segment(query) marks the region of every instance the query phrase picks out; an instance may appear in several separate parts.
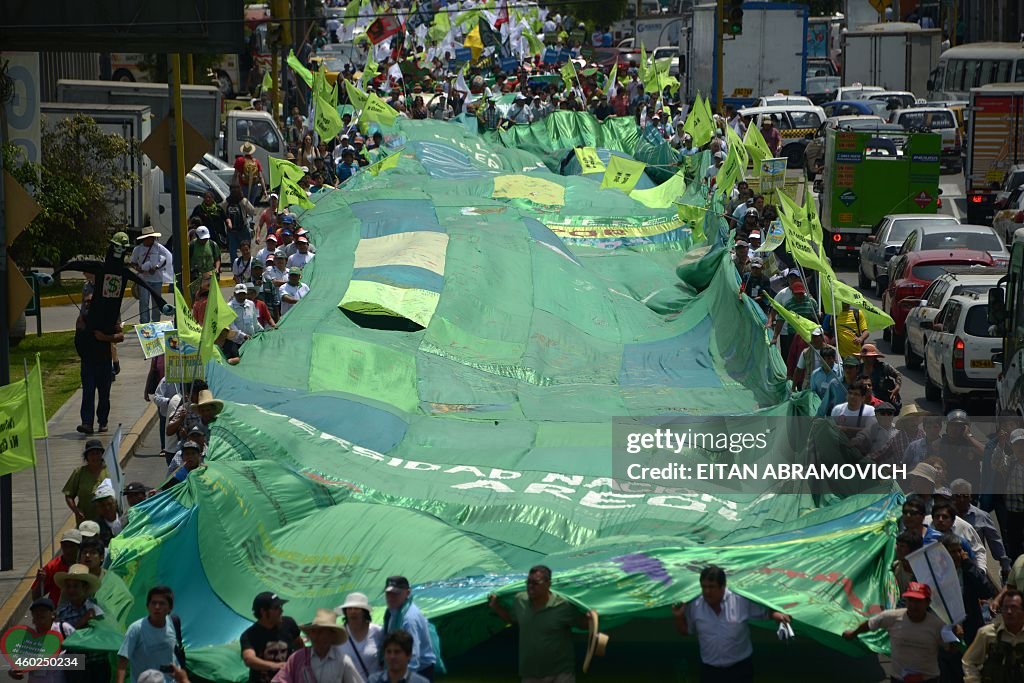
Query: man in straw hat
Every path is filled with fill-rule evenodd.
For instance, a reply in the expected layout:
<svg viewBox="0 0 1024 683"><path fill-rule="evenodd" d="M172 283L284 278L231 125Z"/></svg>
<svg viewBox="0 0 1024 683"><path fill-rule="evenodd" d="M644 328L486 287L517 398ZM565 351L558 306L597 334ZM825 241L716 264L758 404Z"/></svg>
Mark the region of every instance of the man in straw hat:
<svg viewBox="0 0 1024 683"><path fill-rule="evenodd" d="M273 676L273 683L364 683L350 657L337 647L345 643L348 636L343 625L337 623L337 616L333 610L320 608L311 622L301 625L300 629L308 636L311 646L295 652L288 659L284 667Z"/></svg>
<svg viewBox="0 0 1024 683"><path fill-rule="evenodd" d="M588 628L590 622L589 613L583 615L577 607L558 594L551 591L551 569L539 564L530 570L526 583L526 590L515 595L510 609L503 605L496 594L489 595L489 608L506 623L516 623L519 628L519 674L523 681L545 681L549 683L572 683L575 679L575 660L572 632L573 627Z"/></svg>
<svg viewBox="0 0 1024 683"><path fill-rule="evenodd" d="M92 619L103 617L103 611L91 597L96 591L100 584L99 578L90 572L86 565L75 563L65 572L58 572L53 579L61 589L62 595L57 612L57 619L68 623L77 629L86 627Z"/></svg>
<svg viewBox="0 0 1024 683"><path fill-rule="evenodd" d="M236 159L234 165L235 174L233 180L233 184L237 184L241 189L243 194L254 205L261 197L265 184L263 178L263 170L260 162L253 157L256 148L253 143L247 141L241 145L240 154Z"/></svg>
<svg viewBox="0 0 1024 683"><path fill-rule="evenodd" d="M726 586L726 575L722 568L712 565L703 569L700 574L701 596L689 603L678 603L672 607L676 629L681 635L697 634L701 660L701 681L705 683L749 683L753 681L753 648L747 621L772 619L780 624L790 624L790 615L760 606L730 591Z"/></svg>
<svg viewBox="0 0 1024 683"><path fill-rule="evenodd" d="M129 265L149 287L156 291L161 291L164 284L173 281L173 255L157 239L163 236L150 225L143 228L129 259ZM145 286L139 290L139 323L160 322L161 312L161 305Z"/></svg>
<svg viewBox="0 0 1024 683"><path fill-rule="evenodd" d="M869 457L877 462L895 464L902 463L910 443L916 438L923 417L930 414L920 409L916 404L911 404L903 409L900 415L895 418L894 425L886 442L879 448L868 453ZM894 409L888 402L876 407L876 416L880 425L884 427L888 424L888 417L894 415Z"/></svg>

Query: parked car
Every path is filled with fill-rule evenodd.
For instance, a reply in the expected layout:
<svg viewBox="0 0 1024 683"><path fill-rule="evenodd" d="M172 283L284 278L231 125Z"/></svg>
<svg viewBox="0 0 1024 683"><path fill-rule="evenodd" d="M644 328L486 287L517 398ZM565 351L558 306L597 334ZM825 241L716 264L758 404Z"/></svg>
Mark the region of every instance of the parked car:
<svg viewBox="0 0 1024 683"><path fill-rule="evenodd" d="M993 228L1004 240L1008 244L1012 243L1014 232L1024 226L1024 184L1012 192L1009 196L1005 208L998 209L993 218Z"/></svg>
<svg viewBox="0 0 1024 683"><path fill-rule="evenodd" d="M962 249L987 251L993 258L996 265L1004 266L1009 263L1010 254L1002 239L993 227L961 224L952 227L923 223L915 226L905 239L897 254L901 255L909 252L929 250L955 250Z"/></svg>
<svg viewBox="0 0 1024 683"><path fill-rule="evenodd" d="M882 298L882 308L894 319L894 324L883 332L883 338L890 343L891 350L895 353L903 353L906 330L905 325L907 316L910 310L918 305L924 292L932 281L949 270L950 266L994 266L994 260L986 251L965 250L938 250L918 251L902 254L894 259L890 265L891 278Z"/></svg>
<svg viewBox="0 0 1024 683"><path fill-rule="evenodd" d="M804 166L806 174L809 180L813 181L818 173L817 169L824 156L826 134L829 129L860 130L864 129L881 130L892 127L877 116L868 116L852 115L850 116L834 116L827 119L804 148Z"/></svg>
<svg viewBox="0 0 1024 683"><path fill-rule="evenodd" d="M1014 205L1009 197L1024 184L1024 165L1013 165L1007 172L1000 189L996 196L995 204L996 210L1007 208Z"/></svg>
<svg viewBox="0 0 1024 683"><path fill-rule="evenodd" d="M235 172L233 166L229 163L210 153L206 153L196 166L202 166L211 171L217 177L227 185L230 186L234 179Z"/></svg>
<svg viewBox="0 0 1024 683"><path fill-rule="evenodd" d="M823 109L828 117L840 116L857 115L863 116L868 115L878 116L887 120L889 113L885 104L886 103L869 100L838 100L836 101L828 102L821 105Z"/></svg>
<svg viewBox="0 0 1024 683"><path fill-rule="evenodd" d="M906 336L904 355L906 366L911 369L917 369L922 363L934 319L950 298L957 295L972 293L986 295L989 289L997 285L999 279L1007 273L1005 268L986 268L969 266L965 268L950 267L947 273L939 276L926 288L919 305L909 311L905 324Z"/></svg>
<svg viewBox="0 0 1024 683"><path fill-rule="evenodd" d="M951 109L934 107L918 107L909 109L900 109L892 112L890 122L900 125L907 130L926 130L941 134L942 140L941 165L955 172L962 170L963 137L955 116Z"/></svg>
<svg viewBox="0 0 1024 683"><path fill-rule="evenodd" d="M871 233L860 246L858 270L858 286L865 290L874 283L877 297L881 297L887 285L888 277L888 265L891 258L896 255L912 230L919 226L933 230L939 228L955 229L960 223L955 217L935 214L891 214L885 216L874 227Z"/></svg>
<svg viewBox="0 0 1024 683"><path fill-rule="evenodd" d="M826 117L822 108L817 106L804 104L779 106L750 107L739 110L740 116L752 116L752 125L759 126L764 118L771 117L776 121L776 126L782 138L782 145L778 153L779 157L787 157L789 168L800 168L803 164L803 152L809 137L815 133L824 121Z"/></svg>
<svg viewBox="0 0 1024 683"><path fill-rule="evenodd" d="M925 360L926 368L925 394L928 400L941 400L944 414L973 399L994 399L996 392L996 381L999 371L992 357L1002 350L1001 339L992 333L988 320L988 302L986 296L978 294L962 294L950 298L937 316L927 343Z"/></svg>

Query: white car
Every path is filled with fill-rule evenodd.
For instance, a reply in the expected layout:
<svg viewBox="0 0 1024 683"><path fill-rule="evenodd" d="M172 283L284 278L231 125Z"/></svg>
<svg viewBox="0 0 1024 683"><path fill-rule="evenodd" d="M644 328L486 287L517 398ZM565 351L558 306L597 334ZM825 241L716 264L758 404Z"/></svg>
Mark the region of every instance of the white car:
<svg viewBox="0 0 1024 683"><path fill-rule="evenodd" d="M792 95L788 95L781 93L777 93L771 96L760 97L756 106L761 107L782 106L786 107L795 105L798 106L815 106L808 97Z"/></svg>
<svg viewBox="0 0 1024 683"><path fill-rule="evenodd" d="M884 88L876 86L865 86L859 83L855 83L849 86L844 86L836 89L833 101L844 101L862 99L868 94L885 92Z"/></svg>
<svg viewBox="0 0 1024 683"><path fill-rule="evenodd" d="M926 376L925 391L927 400L937 401L941 399L943 414L973 399L991 399L995 397L997 376L999 369L993 359L994 354L1001 352L1001 339L990 332L987 297L974 294L964 294L950 297L935 320L925 351Z"/></svg>
<svg viewBox="0 0 1024 683"><path fill-rule="evenodd" d="M918 369L923 361L928 339L932 332L932 322L951 297L966 294L976 294L985 297L989 289L996 286L999 279L1006 274L1006 268L947 267L947 272L934 280L923 293L920 304L909 311L905 324L906 343L904 349L905 364L910 369Z"/></svg>

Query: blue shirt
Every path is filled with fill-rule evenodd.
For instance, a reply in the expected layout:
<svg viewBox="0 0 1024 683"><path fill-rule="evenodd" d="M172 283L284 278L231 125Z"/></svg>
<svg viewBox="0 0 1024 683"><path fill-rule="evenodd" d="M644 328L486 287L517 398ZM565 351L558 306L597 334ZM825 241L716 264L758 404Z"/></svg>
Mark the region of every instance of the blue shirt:
<svg viewBox="0 0 1024 683"><path fill-rule="evenodd" d="M177 661L174 652L177 640L172 619L168 616L163 627L159 628L152 625L147 616L131 624L126 631L123 642L118 652L118 656L127 658L130 662L131 674L129 680L135 680L143 672L150 669L158 670L163 666L174 663L181 667L181 662ZM171 674L164 673L165 683L174 683Z"/></svg>
<svg viewBox="0 0 1024 683"><path fill-rule="evenodd" d="M842 378L842 372L838 363L834 363L832 367L831 371L826 371L824 366L820 366L813 371L810 377L809 387L821 398L825 399L825 393L827 385L833 376L841 382Z"/></svg>
<svg viewBox="0 0 1024 683"><path fill-rule="evenodd" d="M399 679L399 683L429 683L427 678L416 673L410 667L403 678ZM384 670L371 675L368 680L368 683L389 683L390 681L387 670Z"/></svg>
<svg viewBox="0 0 1024 683"><path fill-rule="evenodd" d="M339 183L343 182L360 170L357 163L347 164L343 162L337 166L337 174Z"/></svg>
<svg viewBox="0 0 1024 683"><path fill-rule="evenodd" d="M939 540L944 534L944 532L940 532L929 525L923 538L923 544L926 545ZM968 541L958 536L957 537L960 541L962 547L972 561L974 560L975 555ZM947 533L953 533L952 531Z"/></svg>
<svg viewBox="0 0 1024 683"><path fill-rule="evenodd" d="M413 636L413 651L409 666L410 671L419 671L436 664L436 654L434 653L427 620L417 606L408 601L403 607L405 611L401 624L391 624L390 619L395 616L390 609L385 612L385 634L401 629L406 631Z"/></svg>

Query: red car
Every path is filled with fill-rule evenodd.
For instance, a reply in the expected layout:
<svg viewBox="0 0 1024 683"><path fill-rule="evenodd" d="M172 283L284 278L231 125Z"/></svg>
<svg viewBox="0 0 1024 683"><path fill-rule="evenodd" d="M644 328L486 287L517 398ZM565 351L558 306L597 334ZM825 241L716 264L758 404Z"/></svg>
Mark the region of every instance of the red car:
<svg viewBox="0 0 1024 683"><path fill-rule="evenodd" d="M957 249L955 250L926 250L906 253L897 257L892 269L892 278L882 296L882 308L894 319L894 325L883 332L883 338L890 342L891 351L902 354L906 337L905 323L909 311L919 305L921 296L930 283L942 274L946 273L949 266L992 266L996 263L988 252L973 250Z"/></svg>

